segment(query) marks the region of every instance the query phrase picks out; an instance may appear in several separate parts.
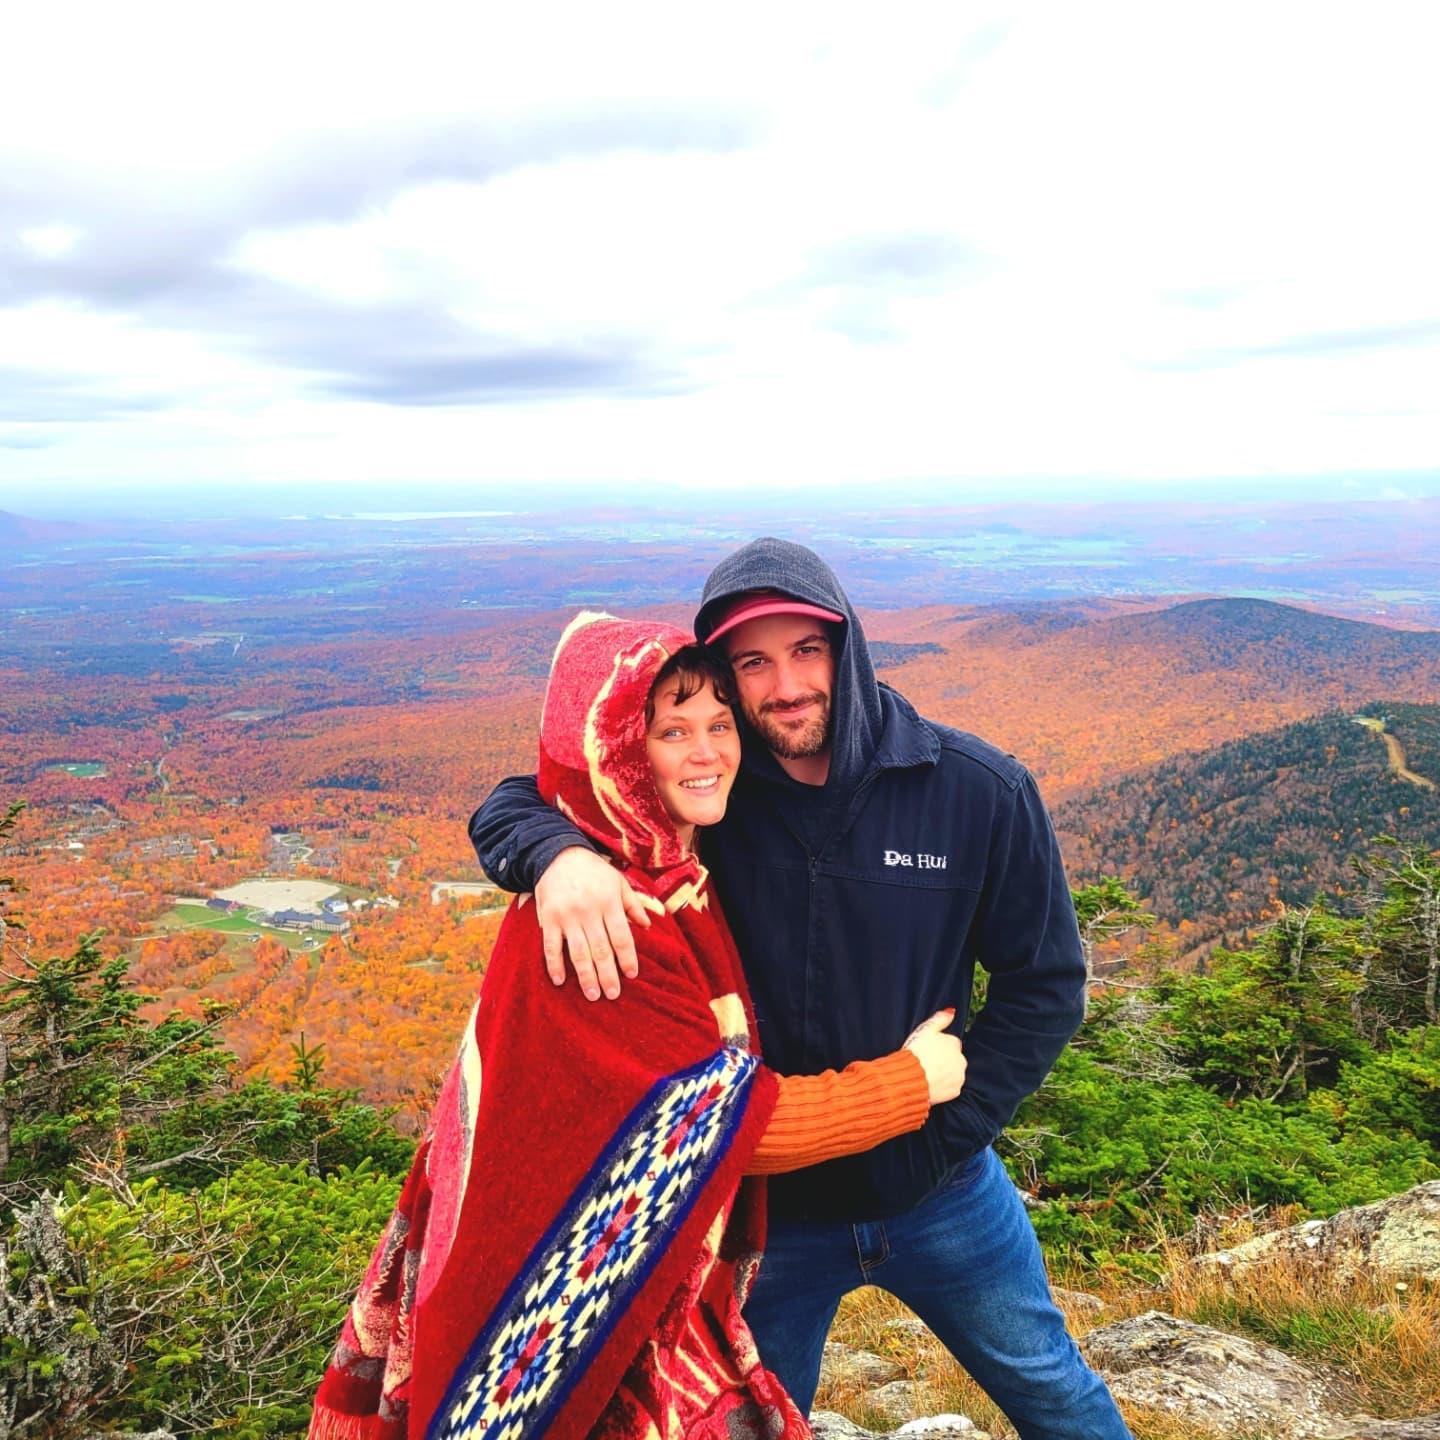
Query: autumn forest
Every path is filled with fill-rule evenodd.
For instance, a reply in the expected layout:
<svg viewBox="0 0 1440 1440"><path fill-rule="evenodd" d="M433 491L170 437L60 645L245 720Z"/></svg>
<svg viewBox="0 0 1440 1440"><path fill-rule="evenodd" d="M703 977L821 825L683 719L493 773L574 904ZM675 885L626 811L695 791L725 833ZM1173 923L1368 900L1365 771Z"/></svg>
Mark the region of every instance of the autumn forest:
<svg viewBox="0 0 1440 1440"><path fill-rule="evenodd" d="M324 544L255 529L222 537L177 527L159 542L11 520L6 541L20 561L0 577L0 792L29 803L7 857L25 891L35 944L57 950L96 930L103 950L126 954L155 1014L224 1009L223 1035L249 1074L283 1073L298 1037L326 1046L328 1080L398 1109L402 1129L417 1124L486 960L505 897L481 887L464 820L498 777L530 767L546 665L556 635L581 601L689 619L686 599L724 543L717 534L688 547L636 539L619 567L610 544L461 545L454 536L338 534ZM882 565L850 541L836 541L843 575L859 594L881 594L898 552L910 556L909 607L866 607L865 618L880 673L928 714L1002 744L1034 769L1052 806L1075 883L1118 874L1156 913L1147 952L1189 966L1288 904L1342 885L1351 856L1378 832L1440 845L1440 635L1410 611L1370 624L1354 595L1323 604L1142 594L1155 575L1137 568L1132 593L1096 594L1083 569L1072 570L1069 599L1034 594L1006 603L945 603L945 571L892 548ZM317 882L348 902L344 920L326 929L264 924L262 912L205 913L219 891L263 877ZM1016 589L1055 590L1065 550L1052 535L1038 575L1014 577ZM1408 757L1405 779L1387 755L1397 743Z"/></svg>

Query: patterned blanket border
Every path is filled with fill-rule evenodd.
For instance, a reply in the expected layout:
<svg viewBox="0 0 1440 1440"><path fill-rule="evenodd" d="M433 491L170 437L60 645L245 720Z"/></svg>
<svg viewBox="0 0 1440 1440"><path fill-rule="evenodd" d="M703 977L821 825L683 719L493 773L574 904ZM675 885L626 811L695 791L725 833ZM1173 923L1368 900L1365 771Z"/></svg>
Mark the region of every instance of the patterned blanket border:
<svg viewBox="0 0 1440 1440"><path fill-rule="evenodd" d="M727 1047L699 1065L660 1080L634 1110L537 1245L467 1353L430 1424L427 1440L521 1440L549 1424L598 1352L663 1253L668 1238L684 1222L724 1153L744 1111L743 1102L758 1061L740 1048Z"/></svg>

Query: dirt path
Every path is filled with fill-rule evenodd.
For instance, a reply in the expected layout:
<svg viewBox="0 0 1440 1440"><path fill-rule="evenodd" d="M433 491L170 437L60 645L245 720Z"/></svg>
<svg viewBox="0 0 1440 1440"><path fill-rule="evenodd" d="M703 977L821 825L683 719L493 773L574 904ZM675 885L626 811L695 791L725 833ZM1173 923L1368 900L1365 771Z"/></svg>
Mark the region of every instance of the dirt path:
<svg viewBox="0 0 1440 1440"><path fill-rule="evenodd" d="M1436 790L1436 782L1407 768L1407 757L1400 740L1387 731L1384 720L1370 717L1356 717L1359 723L1380 736L1386 744L1389 766L1392 772L1405 781L1424 789Z"/></svg>

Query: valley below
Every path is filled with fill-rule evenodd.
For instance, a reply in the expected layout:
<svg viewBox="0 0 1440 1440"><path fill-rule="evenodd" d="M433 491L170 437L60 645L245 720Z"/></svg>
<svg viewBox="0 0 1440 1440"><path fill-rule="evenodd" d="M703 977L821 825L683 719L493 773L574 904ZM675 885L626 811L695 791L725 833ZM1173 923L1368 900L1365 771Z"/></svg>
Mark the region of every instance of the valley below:
<svg viewBox="0 0 1440 1440"><path fill-rule="evenodd" d="M24 562L0 580L0 792L29 804L10 859L30 899L35 943L60 949L98 927L165 1006L233 1005L224 1029L248 1073L282 1073L298 1036L326 1045L331 1077L377 1102L419 1108L452 1044L453 1020L482 970L505 897L485 888L466 835L467 816L501 776L531 770L549 652L577 601L689 623L688 594L735 529L723 520L688 547L617 519L613 536L575 522L546 541L515 542L513 517L316 521L295 529L292 547L266 544L259 527L163 527L139 554L134 538L96 526L17 534ZM1089 563L1101 552L1064 537L1093 532L1093 517L1057 515L1030 532L993 517L942 517L963 538L948 543L893 521L861 543L838 516L829 527L842 573L856 594L924 601L861 610L879 674L932 719L979 735L1024 760L1052 808L1074 884L1116 875L1156 914L1149 951L1188 967L1287 906L1336 895L1375 834L1440 846L1440 799L1422 782L1440 773L1440 635L1410 613L1373 624L1353 594L1335 612L1266 598L1094 593L1087 578L1069 598L1049 598L1066 555ZM320 882L354 902L341 918L313 905L225 911L227 887L268 879ZM1175 531L1141 516L1105 551L1148 589ZM1008 586L1022 598L958 603L924 597L957 584L972 592ZM411 1059L404 1068L383 1063L398 1035Z"/></svg>
<svg viewBox="0 0 1440 1440"><path fill-rule="evenodd" d="M1310 577L1296 595L1163 590L1132 544L1088 549L994 533L980 548L834 540L841 575L867 603L861 608L876 667L927 718L980 735L1033 770L1051 807L1094 972L1089 1020L1001 1142L1055 1273L1075 1332L1105 1356L1143 1439L1431 1433L1413 1418L1440 1409L1440 1367L1417 1337L1432 1327L1439 1290L1423 1266L1405 1278L1286 1270L1284 1259L1242 1279L1195 1258L1296 1223L1413 1192L1430 1204L1440 1174L1440 954L1425 951L1425 916L1440 912L1440 614L1414 560L1399 613L1393 604ZM549 656L561 629L581 604L688 622L703 569L730 544L721 526L688 544L677 534L550 543L410 532L408 544L378 546L364 526L333 532L327 546L253 542L226 559L208 551L205 536L139 557L113 537L27 541L24 570L0 572L0 811L24 801L0 837L11 1014L24 1014L26 967L58 966L77 996L135 997L103 1063L163 1077L151 1089L118 1080L119 1129L106 1130L80 1102L25 1089L22 1044L8 1194L33 1200L47 1164L85 1195L70 1235L120 1235L114 1254L88 1239L86 1284L136 1285L135 1304L156 1306L166 1255L210 1254L218 1273L240 1266L261 1213L291 1251L314 1260L316 1320L280 1305L297 1395L314 1368L388 1209L452 1058L510 899L479 873L466 820L504 776L532 770ZM998 1437L1005 1419L937 1352L934 1337L877 1291L863 1291L840 1313L822 1397L832 1440L918 1416L962 1411ZM1317 1397L1311 1429L1258 1420L1249 1430L1222 1380L1171 1405L1168 1380L1148 1362L1153 1347L1232 1351ZM134 1225L162 1259L142 1284L123 1269ZM257 1433L296 1433L302 1401L277 1401ZM1139 582L1095 584L1091 561L1134 563ZM236 1347L223 1307L203 1323Z"/></svg>

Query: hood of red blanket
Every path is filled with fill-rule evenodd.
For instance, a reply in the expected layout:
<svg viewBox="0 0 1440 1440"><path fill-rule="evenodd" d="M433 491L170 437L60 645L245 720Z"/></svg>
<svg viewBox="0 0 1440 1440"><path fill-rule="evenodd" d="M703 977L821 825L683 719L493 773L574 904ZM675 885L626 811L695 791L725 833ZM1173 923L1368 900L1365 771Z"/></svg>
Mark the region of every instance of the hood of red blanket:
<svg viewBox="0 0 1440 1440"><path fill-rule="evenodd" d="M618 859L650 876L652 890L671 910L692 900L704 880L705 870L682 843L660 799L647 755L645 705L656 674L674 651L693 642L693 637L675 626L659 622L631 621L596 612L582 612L566 627L555 652L542 713L538 778L540 794Z"/></svg>

